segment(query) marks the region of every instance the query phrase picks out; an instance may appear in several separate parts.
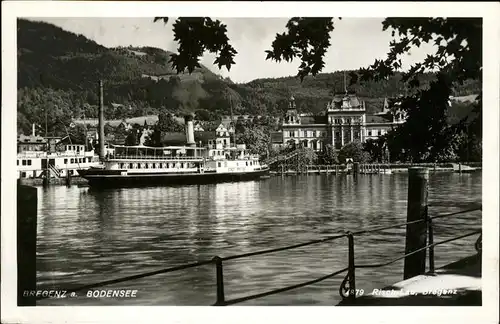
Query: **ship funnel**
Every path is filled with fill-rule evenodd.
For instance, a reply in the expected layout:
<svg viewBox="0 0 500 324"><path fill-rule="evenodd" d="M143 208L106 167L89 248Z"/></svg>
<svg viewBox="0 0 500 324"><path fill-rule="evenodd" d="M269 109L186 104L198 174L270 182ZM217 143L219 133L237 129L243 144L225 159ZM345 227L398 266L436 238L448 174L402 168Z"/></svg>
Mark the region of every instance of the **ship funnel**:
<svg viewBox="0 0 500 324"><path fill-rule="evenodd" d="M186 144L190 146L195 146L196 144L194 138L194 129L193 116L191 115L185 115L185 127L187 143Z"/></svg>

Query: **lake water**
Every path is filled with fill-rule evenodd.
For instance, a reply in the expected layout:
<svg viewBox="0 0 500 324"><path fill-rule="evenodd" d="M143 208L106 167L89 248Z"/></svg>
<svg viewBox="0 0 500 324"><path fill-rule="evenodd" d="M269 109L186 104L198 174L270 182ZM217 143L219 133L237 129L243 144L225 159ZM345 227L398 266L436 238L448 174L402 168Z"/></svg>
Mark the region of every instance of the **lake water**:
<svg viewBox="0 0 500 324"><path fill-rule="evenodd" d="M406 221L408 175L403 173L388 175L360 175L356 180L351 176L320 175L276 177L259 181L180 187L132 188L99 191L86 187L53 186L39 189L38 212L37 280L39 289L62 289L212 258L215 254L221 257L294 244L329 236L344 230L358 230ZM224 262L225 299L237 298L311 280L347 267L347 238L286 251ZM137 298L121 299L94 299L81 296L77 298L39 301L38 305L210 305L215 302L216 290L214 265L199 267L113 285L105 288L137 289ZM467 209L481 204L481 174L430 173L429 186L429 213L434 215ZM336 305L341 299L338 291L345 273L313 285L243 303L238 305ZM396 258L404 253L405 227L355 237L356 264L379 263ZM401 281L403 276L403 260L386 267L356 270L356 288L366 292ZM435 220L435 242L481 228L481 211ZM436 266L442 266L474 253L474 245L477 235L435 247Z"/></svg>

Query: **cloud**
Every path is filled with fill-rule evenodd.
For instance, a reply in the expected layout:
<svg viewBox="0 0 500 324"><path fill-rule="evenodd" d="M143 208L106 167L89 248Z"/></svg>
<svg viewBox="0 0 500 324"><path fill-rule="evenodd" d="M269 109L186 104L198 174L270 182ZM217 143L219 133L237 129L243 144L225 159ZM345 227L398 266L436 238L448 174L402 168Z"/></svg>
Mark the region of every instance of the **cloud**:
<svg viewBox="0 0 500 324"><path fill-rule="evenodd" d="M276 34L284 32L288 18L219 18L227 27L227 32L231 43L239 53L235 58L236 63L229 72L224 67L220 70L213 65L214 55L207 54L202 57L201 62L213 71L236 82L247 82L257 78L278 77L296 75L299 62L282 62L278 63L265 60L265 50L270 49ZM175 18L171 18L167 24L160 22L153 23L153 18L45 18L36 20L46 21L69 31L86 36L100 44L108 47L125 46L152 46L175 52L178 46L173 37L172 25ZM344 18L340 21L335 20L335 28L331 35L331 46L325 56L325 67L323 72L332 72L338 70L355 69L368 66L376 59L384 58L389 50L390 31L382 31L382 18ZM407 68L409 64L422 60L434 47L425 44L420 48L412 49L411 55L403 59L403 67Z"/></svg>

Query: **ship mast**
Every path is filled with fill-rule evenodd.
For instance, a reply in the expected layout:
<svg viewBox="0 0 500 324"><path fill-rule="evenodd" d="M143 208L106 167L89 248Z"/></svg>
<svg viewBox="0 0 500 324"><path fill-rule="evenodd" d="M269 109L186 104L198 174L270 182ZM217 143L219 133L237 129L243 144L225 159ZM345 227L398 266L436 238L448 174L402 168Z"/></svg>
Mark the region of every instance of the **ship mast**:
<svg viewBox="0 0 500 324"><path fill-rule="evenodd" d="M104 131L104 108L103 81L99 79L99 114L98 118L99 136L99 155L100 161L104 161L105 155Z"/></svg>
<svg viewBox="0 0 500 324"><path fill-rule="evenodd" d="M347 88L346 75L346 71L344 71L344 87L345 93L347 96Z"/></svg>

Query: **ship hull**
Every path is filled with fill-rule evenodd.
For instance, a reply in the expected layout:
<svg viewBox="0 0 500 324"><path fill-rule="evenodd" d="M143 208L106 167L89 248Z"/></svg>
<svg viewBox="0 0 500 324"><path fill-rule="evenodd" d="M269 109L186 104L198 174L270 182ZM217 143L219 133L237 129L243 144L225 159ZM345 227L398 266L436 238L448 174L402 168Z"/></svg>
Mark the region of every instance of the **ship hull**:
<svg viewBox="0 0 500 324"><path fill-rule="evenodd" d="M229 173L186 173L182 174L176 173L166 173L134 174L121 175L121 171L92 169L78 171L81 177L85 178L89 182L89 186L97 188L122 187L168 186L173 185L207 184L211 183L245 181L257 180L269 174L269 168L249 172Z"/></svg>

